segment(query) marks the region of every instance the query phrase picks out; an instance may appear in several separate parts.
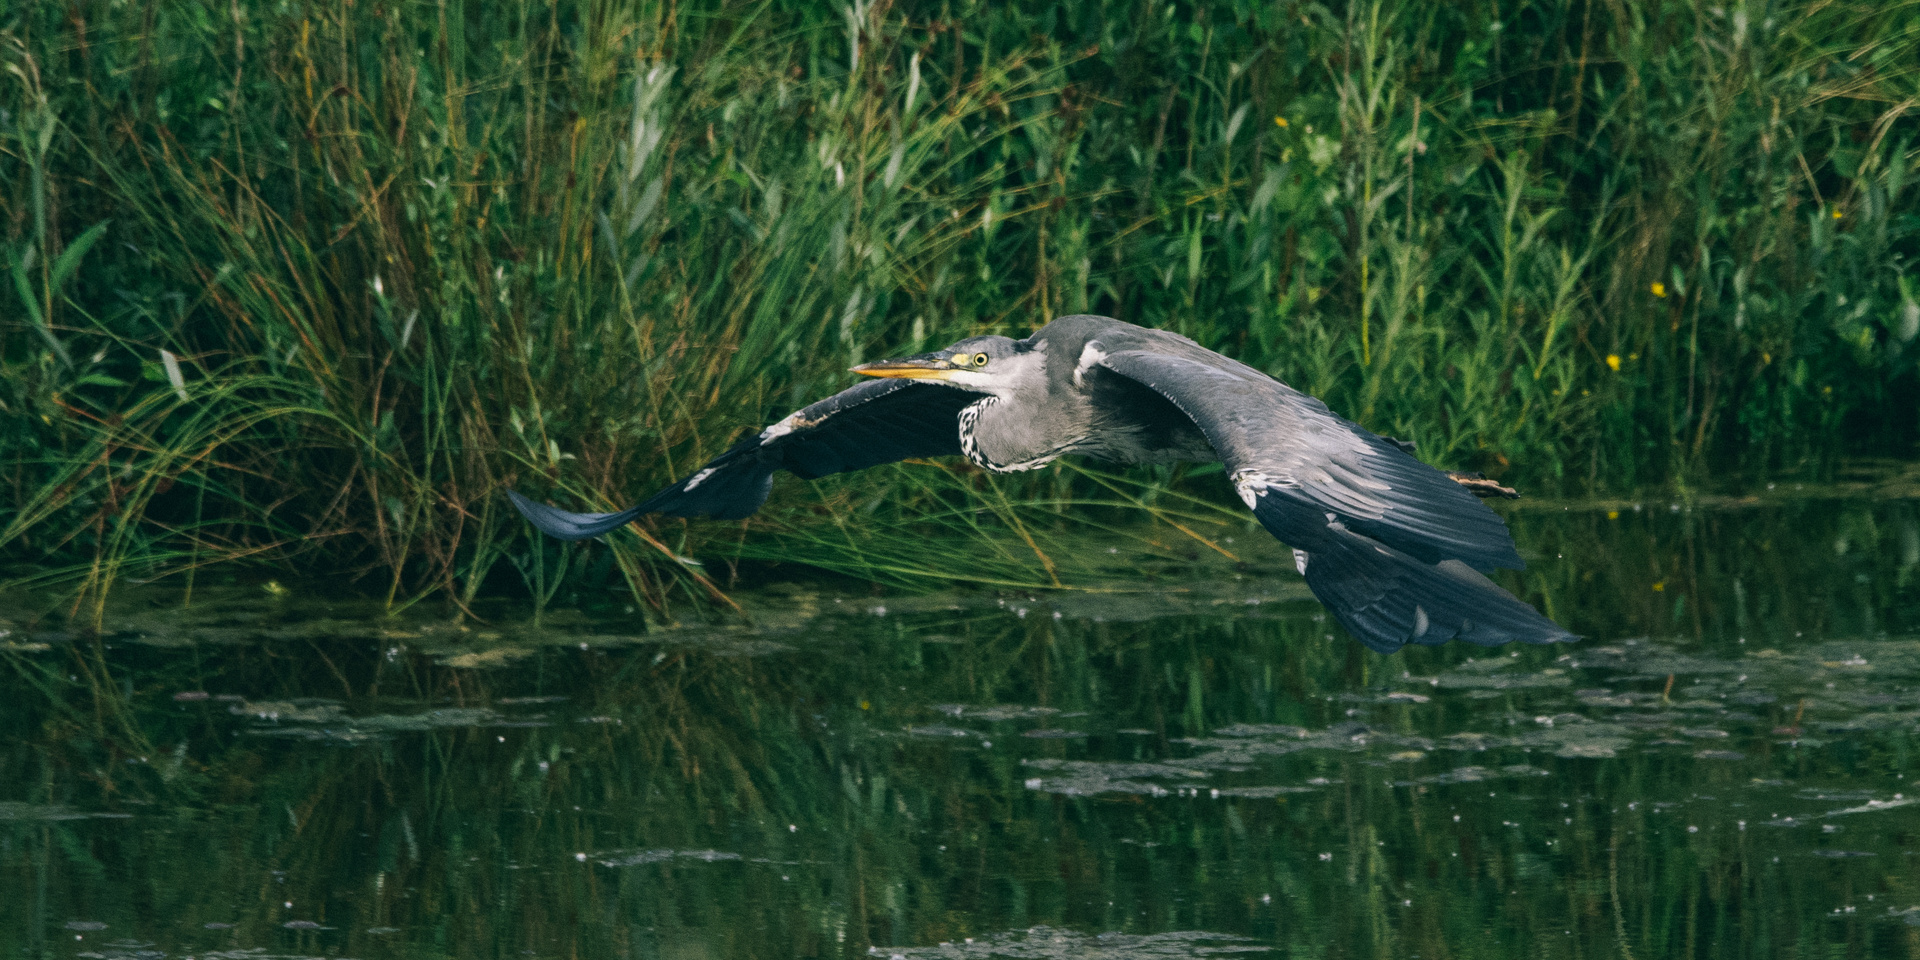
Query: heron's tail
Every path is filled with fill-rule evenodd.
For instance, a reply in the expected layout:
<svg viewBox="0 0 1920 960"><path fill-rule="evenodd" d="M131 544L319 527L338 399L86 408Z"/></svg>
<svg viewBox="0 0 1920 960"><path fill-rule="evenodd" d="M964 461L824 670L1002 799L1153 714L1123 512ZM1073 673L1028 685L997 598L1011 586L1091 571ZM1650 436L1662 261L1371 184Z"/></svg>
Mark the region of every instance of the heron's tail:
<svg viewBox="0 0 1920 960"><path fill-rule="evenodd" d="M507 494L514 507L535 527L550 536L564 540L581 540L599 536L622 526L649 511L643 505L612 513L574 513L536 502L509 489Z"/></svg>
<svg viewBox="0 0 1920 960"><path fill-rule="evenodd" d="M690 476L663 489L639 505L613 513L573 513L531 500L509 489L506 493L516 509L532 524L547 535L566 540L580 540L600 536L651 512L678 517L710 516L720 519L740 519L755 513L770 494L774 463L756 455L759 445L757 438L750 438L727 451Z"/></svg>
<svg viewBox="0 0 1920 960"><path fill-rule="evenodd" d="M1312 551L1296 551L1296 562L1314 594L1355 638L1377 652L1394 652L1409 643L1435 645L1455 639L1490 647L1516 641L1539 643L1571 641L1579 639L1462 562L1453 559L1431 565L1348 530L1340 523L1331 523Z"/></svg>

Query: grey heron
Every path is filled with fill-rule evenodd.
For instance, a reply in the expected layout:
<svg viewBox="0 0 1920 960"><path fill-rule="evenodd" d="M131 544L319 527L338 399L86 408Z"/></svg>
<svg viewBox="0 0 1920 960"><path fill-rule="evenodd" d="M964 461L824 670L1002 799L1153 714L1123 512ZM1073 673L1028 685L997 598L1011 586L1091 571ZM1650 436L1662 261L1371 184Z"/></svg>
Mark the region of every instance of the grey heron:
<svg viewBox="0 0 1920 960"><path fill-rule="evenodd" d="M942 350L852 368L872 378L798 411L741 442L639 505L614 513L570 513L508 492L519 512L544 533L567 541L596 537L648 513L738 519L756 512L770 493L773 472L783 469L809 479L911 458L961 455L991 472L1034 470L1068 454L1126 464L1221 460L1238 494L1264 528L1289 546L1310 590L1354 637L1378 652L1457 639L1484 645L1572 640L1576 638L1483 575L1495 568L1525 568L1505 524L1479 497L1512 493L1486 480L1440 472L1412 456L1407 447L1333 414L1323 402L1180 335L1097 316L1059 317L1020 340L994 335L966 338Z"/></svg>

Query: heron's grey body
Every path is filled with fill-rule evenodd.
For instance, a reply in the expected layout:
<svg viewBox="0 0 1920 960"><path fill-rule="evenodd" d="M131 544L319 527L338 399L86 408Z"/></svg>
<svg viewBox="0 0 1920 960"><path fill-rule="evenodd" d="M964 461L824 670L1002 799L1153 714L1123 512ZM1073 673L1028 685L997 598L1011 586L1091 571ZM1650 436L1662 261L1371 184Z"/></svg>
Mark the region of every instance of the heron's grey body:
<svg viewBox="0 0 1920 960"><path fill-rule="evenodd" d="M1171 401L1142 384L1102 367L1101 324L1108 339L1125 341L1125 330L1154 337L1156 348L1186 346L1209 354L1183 337L1096 317L1075 316L1058 319L1024 342L1002 337L982 337L961 341L945 352L952 354L987 353L990 368L1004 363L1015 369L1011 376L996 372L1001 382L983 387L989 391L960 414L959 425L963 454L980 466L1000 473L1039 468L1063 455L1076 454L1127 464L1217 460L1218 455L1200 428Z"/></svg>
<svg viewBox="0 0 1920 960"><path fill-rule="evenodd" d="M1093 315L1057 318L1024 340L993 336L964 339L944 351L855 368L876 378L794 413L633 509L614 514L572 514L512 495L516 506L542 531L568 540L596 536L647 512L740 517L759 509L777 468L812 477L918 456L962 454L985 469L1003 472L1033 469L1069 454L1121 463L1221 460L1240 497L1269 531L1295 549L1296 565L1315 594L1358 639L1377 651L1457 639L1484 644L1570 640L1571 635L1487 579L1480 571L1524 566L1501 519L1456 479L1418 461L1400 445L1333 414L1323 403L1251 367L1201 347L1185 337Z"/></svg>

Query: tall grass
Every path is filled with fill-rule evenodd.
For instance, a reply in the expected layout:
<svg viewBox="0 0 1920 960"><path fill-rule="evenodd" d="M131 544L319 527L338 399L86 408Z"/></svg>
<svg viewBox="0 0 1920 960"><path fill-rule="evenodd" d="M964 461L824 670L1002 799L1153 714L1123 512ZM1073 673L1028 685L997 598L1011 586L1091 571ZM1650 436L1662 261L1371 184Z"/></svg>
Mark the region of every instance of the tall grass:
<svg viewBox="0 0 1920 960"><path fill-rule="evenodd" d="M893 583L962 578L1043 585L1060 581L1064 517L1104 524L1110 503L1162 504L1165 473L1132 484L1069 468L1015 481L914 464L818 484L784 482L762 518L743 524L659 522L588 552L532 540L498 495L507 483L577 507L625 503L715 453L742 432L846 384L845 366L987 329L1018 334L1062 312L1094 311L1180 332L1267 369L1448 466L1480 467L1544 491L1695 480L1715 470L1811 470L1848 449L1906 449L1914 435L1919 229L1910 181L1920 123L1920 4L1525 2L1503 5L1030 2L1014 4L442 3L21 5L0 16L0 303L4 549L39 575L79 584L78 609L94 609L116 578L185 573L240 558L365 579L400 604L431 595L459 602L516 580L540 600L608 585L661 609L726 602L712 559L790 558ZM1183 491L1214 493L1201 470Z"/></svg>

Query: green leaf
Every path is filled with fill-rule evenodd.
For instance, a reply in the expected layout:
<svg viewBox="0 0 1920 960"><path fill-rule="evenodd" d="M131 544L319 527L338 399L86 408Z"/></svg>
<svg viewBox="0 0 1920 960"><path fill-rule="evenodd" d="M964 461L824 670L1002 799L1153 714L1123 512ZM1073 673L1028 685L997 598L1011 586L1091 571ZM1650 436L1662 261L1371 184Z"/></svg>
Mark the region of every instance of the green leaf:
<svg viewBox="0 0 1920 960"><path fill-rule="evenodd" d="M26 272L29 259L24 257L14 263L12 272L17 290L34 328L43 338L64 366L72 367L71 357L47 325Z"/></svg>
<svg viewBox="0 0 1920 960"><path fill-rule="evenodd" d="M43 324L39 303L32 289L32 284L26 273L29 258L23 257L14 262L12 272L16 288L31 320L37 327Z"/></svg>
<svg viewBox="0 0 1920 960"><path fill-rule="evenodd" d="M104 234L111 221L104 221L90 228L68 246L55 261L52 268L51 283L56 290L63 286L66 279L72 274L91 247L96 244Z"/></svg>

